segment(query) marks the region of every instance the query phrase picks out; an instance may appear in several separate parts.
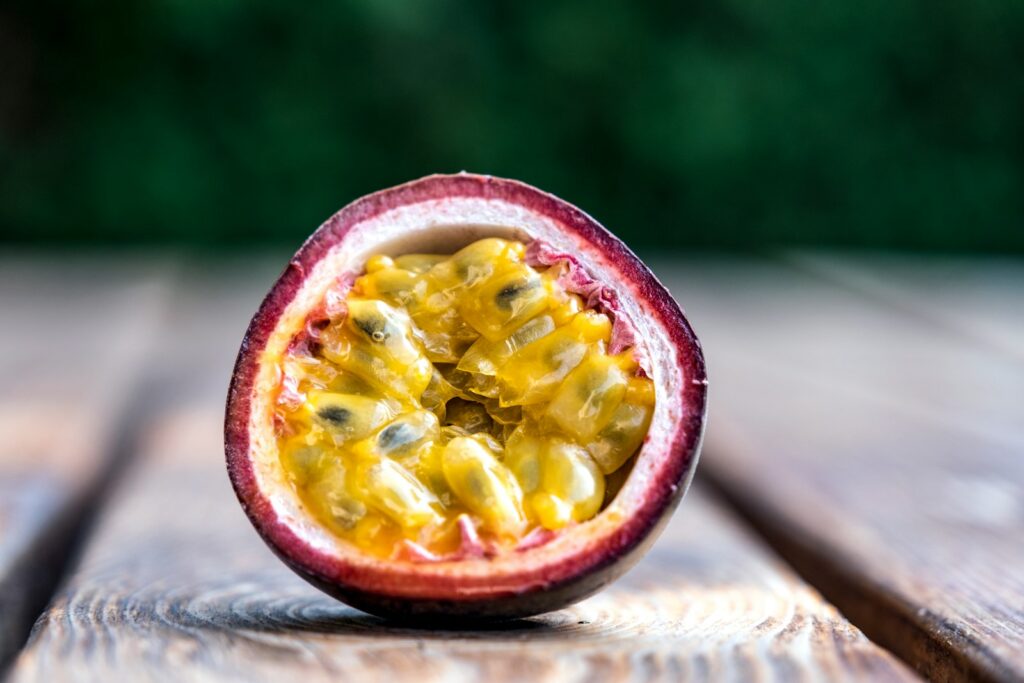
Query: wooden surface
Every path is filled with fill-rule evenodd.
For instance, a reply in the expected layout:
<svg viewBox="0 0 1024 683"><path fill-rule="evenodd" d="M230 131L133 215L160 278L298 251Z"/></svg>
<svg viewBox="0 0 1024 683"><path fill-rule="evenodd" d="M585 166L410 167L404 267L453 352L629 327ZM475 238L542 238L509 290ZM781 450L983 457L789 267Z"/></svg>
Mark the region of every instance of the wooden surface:
<svg viewBox="0 0 1024 683"><path fill-rule="evenodd" d="M594 681L711 678L718 680L912 680L910 672L862 636L705 495L696 491L659 545L634 572L606 592L575 607L546 616L477 631L436 632L403 628L346 608L302 582L273 558L248 527L220 470L218 403L204 398L168 411L147 432L140 451L143 460L127 478L102 521L80 568L43 617L35 637L14 670L13 681L85 680L166 681L185 680L302 681L369 680Z"/></svg>
<svg viewBox="0 0 1024 683"><path fill-rule="evenodd" d="M408 629L351 610L310 588L280 564L258 540L235 501L223 469L220 422L228 375L246 321L284 260L255 257L222 264L173 258L173 281L151 288L152 306L120 284L104 297L81 286L75 310L103 309L111 318L101 326L83 314L82 336L103 339L115 319L139 333L125 350L109 349L114 358L141 354L148 362L115 364L125 384L106 402L71 393L67 405L88 404L79 451L55 447L88 473L108 484L90 497L71 487L58 501L89 501L96 523L78 531L82 549L9 671L10 681L347 680L915 680L901 658L934 680L1023 679L1024 558L1022 368L1015 356L1017 322L999 320L1012 310L1012 291L1024 294L1011 263L989 282L974 264L953 264L973 282L975 301L990 302L985 314L952 315L914 269L817 254L768 261L717 262L706 259L656 264L683 302L707 349L711 376L710 430L696 484L658 544L636 569L600 595L557 613L471 632ZM7 337L2 371L37 376L33 359L51 355L23 337ZM22 437L32 422L16 409L30 393L5 382L0 421ZM5 447L0 473L5 482L47 478L53 466L27 467ZM5 288L0 312L24 311L20 330L39 324L28 295ZM107 266L101 269L112 282L157 282L156 269ZM35 558L30 543L49 534L38 522L21 532L17 556ZM50 304L64 292L45 290L31 295ZM111 370L97 360L87 371L104 375Z"/></svg>
<svg viewBox="0 0 1024 683"><path fill-rule="evenodd" d="M3 332L0 336L0 666L21 646L29 626L48 600L69 550L116 459L123 418L128 414L126 398L138 374L139 363L152 342L156 316L166 293L164 264L149 259L145 265L108 271L105 259L24 260L4 257L0 262L0 316Z"/></svg>
<svg viewBox="0 0 1024 683"><path fill-rule="evenodd" d="M670 286L682 295L708 353L714 423L705 445L704 473L793 562L866 632L935 680L960 679L1021 680L1024 676L1024 366L1013 353L1024 347L1018 319L1011 320L1014 299L1024 316L1024 276L1005 265L989 280L985 266L932 262L925 271L895 268L892 263L820 258L796 258L797 269L767 262L736 267L710 265L672 271Z"/></svg>
<svg viewBox="0 0 1024 683"><path fill-rule="evenodd" d="M896 308L905 314L927 320L930 327L973 341L998 353L1024 361L1024 318L1021 288L1024 281L1024 261L1011 258L991 258L981 261L888 255L860 258L829 253L798 253L789 255L787 260L798 267L818 274L874 299L884 306Z"/></svg>

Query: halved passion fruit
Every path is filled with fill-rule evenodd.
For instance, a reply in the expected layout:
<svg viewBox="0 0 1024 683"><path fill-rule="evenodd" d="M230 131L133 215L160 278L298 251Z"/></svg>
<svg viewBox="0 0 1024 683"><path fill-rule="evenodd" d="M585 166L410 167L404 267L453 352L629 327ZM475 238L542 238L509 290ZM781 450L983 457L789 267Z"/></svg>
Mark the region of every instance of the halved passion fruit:
<svg viewBox="0 0 1024 683"><path fill-rule="evenodd" d="M383 616L496 619L525 616L559 608L593 593L628 569L650 544L683 494L696 466L705 413L706 380L700 346L676 302L637 257L593 219L567 203L520 182L467 174L426 178L356 200L321 226L298 252L254 316L239 353L226 408L226 450L230 477L244 509L265 541L296 572L326 592L360 609Z"/></svg>

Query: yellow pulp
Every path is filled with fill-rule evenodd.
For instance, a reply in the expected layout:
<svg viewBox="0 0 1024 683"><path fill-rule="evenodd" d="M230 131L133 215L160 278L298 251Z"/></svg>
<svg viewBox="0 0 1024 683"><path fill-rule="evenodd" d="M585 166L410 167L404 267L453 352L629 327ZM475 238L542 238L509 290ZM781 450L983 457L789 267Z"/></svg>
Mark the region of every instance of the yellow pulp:
<svg viewBox="0 0 1024 683"><path fill-rule="evenodd" d="M512 547L537 526L553 530L594 517L611 494L625 463L639 447L647 431L654 403L653 382L639 375L631 351L607 355L612 323L606 315L583 307L582 301L559 284L560 266L536 269L525 263L522 243L493 238L480 240L451 255L373 256L347 296L347 315L318 322L315 342L296 346L282 361L282 374L293 389L288 400L278 399L280 460L305 504L337 535L378 556L399 555L406 540L440 557L458 550L464 533L457 520L466 514L489 549Z"/></svg>

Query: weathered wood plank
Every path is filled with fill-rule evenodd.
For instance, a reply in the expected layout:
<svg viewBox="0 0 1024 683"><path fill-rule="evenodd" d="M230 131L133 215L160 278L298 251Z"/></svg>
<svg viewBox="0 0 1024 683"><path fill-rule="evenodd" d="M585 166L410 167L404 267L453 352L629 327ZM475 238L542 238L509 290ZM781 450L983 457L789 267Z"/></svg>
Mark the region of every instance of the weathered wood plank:
<svg viewBox="0 0 1024 683"><path fill-rule="evenodd" d="M241 330L193 318L191 329L207 330L205 349L178 349L181 359L213 352L219 383L192 376L190 387L145 430L136 467L128 473L99 524L77 572L44 615L11 673L14 682L58 680L338 680L507 680L562 681L683 679L747 680L913 680L902 664L867 640L771 554L698 486L653 551L632 573L605 592L569 610L474 631L435 631L405 628L350 610L307 586L279 563L259 541L238 507L223 472L220 419L228 362ZM251 300L234 307L222 301L207 310L228 317L250 310Z"/></svg>
<svg viewBox="0 0 1024 683"><path fill-rule="evenodd" d="M45 605L68 558L75 531L80 527L85 511L115 464L118 430L146 346L151 343L162 299L165 266L150 259L127 267L88 259L52 259L39 256L7 256L0 261L0 316L4 330L0 338L0 667L26 639L30 625Z"/></svg>
<svg viewBox="0 0 1024 683"><path fill-rule="evenodd" d="M809 273L766 263L741 267L719 264L664 270L671 287L683 300L708 353L712 416L706 446L705 471L771 540L869 635L938 680L978 679L1017 680L1024 676L1024 464L1024 367L982 344Z"/></svg>

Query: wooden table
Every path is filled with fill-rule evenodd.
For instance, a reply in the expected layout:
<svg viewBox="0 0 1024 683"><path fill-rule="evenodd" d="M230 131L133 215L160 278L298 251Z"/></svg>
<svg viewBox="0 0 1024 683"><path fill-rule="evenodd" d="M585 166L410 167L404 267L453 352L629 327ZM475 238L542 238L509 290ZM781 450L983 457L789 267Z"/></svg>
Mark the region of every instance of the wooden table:
<svg viewBox="0 0 1024 683"><path fill-rule="evenodd" d="M286 255L251 254L226 261L206 255L121 253L85 256L15 253L0 258L0 660L10 681L400 681L841 680L1024 680L1024 263L1008 260L961 260L803 253L740 261L706 257L655 261L654 268L682 301L708 352L711 397L709 431L696 483L658 544L636 569L606 591L568 610L471 631L416 630L358 613L309 588L271 556L244 519L224 474L221 440L222 406L230 369L244 326Z"/></svg>

